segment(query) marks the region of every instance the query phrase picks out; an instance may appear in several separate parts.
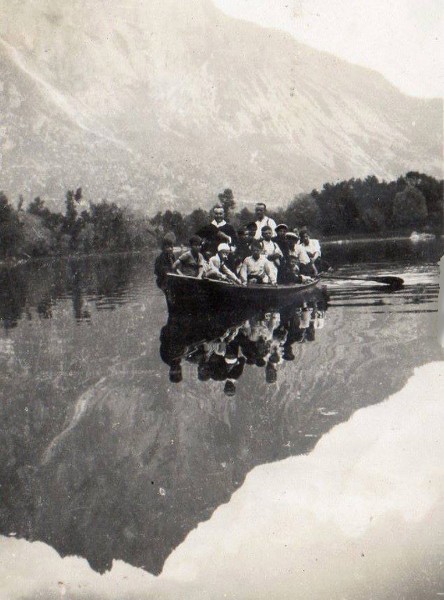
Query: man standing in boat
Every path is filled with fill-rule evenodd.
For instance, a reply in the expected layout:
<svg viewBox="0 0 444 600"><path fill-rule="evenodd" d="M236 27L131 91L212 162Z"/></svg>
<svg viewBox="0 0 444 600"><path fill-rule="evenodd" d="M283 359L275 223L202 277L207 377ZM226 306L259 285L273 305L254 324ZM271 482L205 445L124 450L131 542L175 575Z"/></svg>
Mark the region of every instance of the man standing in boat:
<svg viewBox="0 0 444 600"><path fill-rule="evenodd" d="M219 244L224 243L229 245L232 251L235 249L237 241L237 235L236 231L232 225L226 222L224 207L218 204L213 207L212 212L213 220L208 224L200 228L200 229L195 233L203 239L203 252L209 251L212 255L216 254Z"/></svg>
<svg viewBox="0 0 444 600"><path fill-rule="evenodd" d="M255 213L256 219L255 223L257 227L255 235L255 239L261 239L262 233L262 228L266 226L271 227L272 233L272 237L274 237L276 233L276 222L270 217L266 216L266 207L265 203L260 202L255 205Z"/></svg>

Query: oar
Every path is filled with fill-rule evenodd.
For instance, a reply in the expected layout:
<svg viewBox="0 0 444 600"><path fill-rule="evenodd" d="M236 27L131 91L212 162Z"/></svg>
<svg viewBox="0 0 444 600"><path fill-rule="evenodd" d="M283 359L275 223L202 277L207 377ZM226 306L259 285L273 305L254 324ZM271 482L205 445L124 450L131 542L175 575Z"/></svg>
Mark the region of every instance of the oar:
<svg viewBox="0 0 444 600"><path fill-rule="evenodd" d="M322 273L320 277L327 279L345 280L354 281L366 281L375 282L387 285L393 288L400 288L404 285L404 281L402 278L393 276L378 276L374 277L364 276L360 277L348 276L343 276L331 274L327 275Z"/></svg>

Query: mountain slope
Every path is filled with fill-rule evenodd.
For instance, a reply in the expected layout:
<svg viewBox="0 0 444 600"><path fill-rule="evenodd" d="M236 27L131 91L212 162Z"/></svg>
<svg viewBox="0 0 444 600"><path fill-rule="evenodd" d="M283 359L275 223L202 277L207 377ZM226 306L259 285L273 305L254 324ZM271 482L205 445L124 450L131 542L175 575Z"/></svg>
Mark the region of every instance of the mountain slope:
<svg viewBox="0 0 444 600"><path fill-rule="evenodd" d="M285 33L266 29L225 16L207 0L162 0L127 0L114 3L92 0L21 2L0 0L2 111L2 187L11 194L26 193L60 199L66 187L80 185L92 198L103 197L150 211L167 206L188 208L194 204L207 205L225 185L233 188L239 200L252 201L261 198L272 204L286 203L297 191L307 191L325 181L372 174L391 178L413 168L441 177L442 103L438 100L421 100L405 97L378 74L301 45Z"/></svg>

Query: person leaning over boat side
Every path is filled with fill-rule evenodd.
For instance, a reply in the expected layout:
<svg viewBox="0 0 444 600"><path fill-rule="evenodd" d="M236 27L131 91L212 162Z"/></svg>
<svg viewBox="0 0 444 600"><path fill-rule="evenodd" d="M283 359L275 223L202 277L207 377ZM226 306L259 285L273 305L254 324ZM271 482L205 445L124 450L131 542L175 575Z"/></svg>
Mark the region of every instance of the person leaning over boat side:
<svg viewBox="0 0 444 600"><path fill-rule="evenodd" d="M227 281L231 281L238 284L241 284L241 280L227 267L227 262L230 252L230 245L223 243L217 247L217 253L209 259L209 267L205 275L206 278Z"/></svg>
<svg viewBox="0 0 444 600"><path fill-rule="evenodd" d="M287 261L289 256L293 256L297 258L300 272L302 275L311 276L317 276L317 271L307 253L302 245L298 243L299 241L299 233L295 231L286 233L286 238L289 246Z"/></svg>
<svg viewBox="0 0 444 600"><path fill-rule="evenodd" d="M195 234L199 236L203 239L203 250L209 250L213 254L217 253L217 248L220 243L226 243L231 247L235 247L237 243L237 235L234 227L225 221L225 212L222 205L216 204L212 209L213 220L209 223L199 229Z"/></svg>
<svg viewBox="0 0 444 600"><path fill-rule="evenodd" d="M262 228L265 226L270 226L272 230L272 238L275 234L276 224L274 220L266 215L266 207L265 203L260 202L256 204L255 209L256 220L255 223L257 228L255 234L255 239L260 239L262 234Z"/></svg>
<svg viewBox="0 0 444 600"><path fill-rule="evenodd" d="M207 266L204 258L200 251L202 243L202 239L198 235L194 235L189 239L190 249L181 255L174 263L173 268L179 274L193 277L202 278Z"/></svg>
<svg viewBox="0 0 444 600"><path fill-rule="evenodd" d="M253 240L251 244L251 255L245 258L242 264L239 275L243 284L249 283L271 283L273 286L277 284L276 274L271 270L271 264L262 253L262 246L260 240Z"/></svg>
<svg viewBox="0 0 444 600"><path fill-rule="evenodd" d="M162 239L162 252L157 257L155 261L154 270L156 277L156 284L161 289L165 289L166 279L166 274L174 271L174 267L175 259L173 251L173 242L167 238Z"/></svg>

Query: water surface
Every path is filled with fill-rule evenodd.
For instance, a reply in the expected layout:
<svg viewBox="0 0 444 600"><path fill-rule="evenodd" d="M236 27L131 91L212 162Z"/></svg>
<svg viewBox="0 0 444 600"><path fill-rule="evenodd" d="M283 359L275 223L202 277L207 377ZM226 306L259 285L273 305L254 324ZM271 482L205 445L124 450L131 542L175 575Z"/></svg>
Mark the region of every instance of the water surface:
<svg viewBox="0 0 444 600"><path fill-rule="evenodd" d="M164 297L154 284L151 256L127 256L43 262L0 272L1 443L0 473L2 482L1 533L12 538L4 543L19 544L15 538L43 542L62 555L84 558L98 574L117 569L118 561L159 576L171 554L199 524L205 522L242 487L248 474L256 467L294 457L310 456L316 446L337 425L345 422L358 410L381 402L405 386L415 367L443 359L437 338L438 260L442 251L442 241L418 244L394 240L382 243L325 246L325 256L344 274L392 274L404 277L406 286L395 292L367 283L329 282L326 292L311 293L290 309L252 314L241 310L221 318L198 313L182 319L168 317ZM293 474L304 485L304 469L298 467ZM269 473L257 481L264 490L269 484ZM320 472L317 484L320 490L326 474ZM353 465L352 447L346 459ZM393 582L402 577L393 572ZM366 428L365 416L359 427Z"/></svg>

